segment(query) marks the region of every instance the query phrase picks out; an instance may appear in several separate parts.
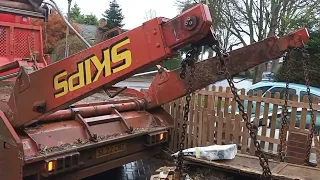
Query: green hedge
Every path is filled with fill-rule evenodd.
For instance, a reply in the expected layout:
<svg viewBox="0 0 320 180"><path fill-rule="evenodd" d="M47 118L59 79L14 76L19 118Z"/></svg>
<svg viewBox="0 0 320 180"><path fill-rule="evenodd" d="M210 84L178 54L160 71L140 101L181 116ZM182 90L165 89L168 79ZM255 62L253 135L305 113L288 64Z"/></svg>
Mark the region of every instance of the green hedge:
<svg viewBox="0 0 320 180"><path fill-rule="evenodd" d="M304 72L302 55L301 51L297 50L293 50L290 54L291 58L287 61L287 65L285 66L282 65L276 73L275 76L275 81L286 82L287 80L292 83L305 84L305 77ZM307 44L307 49L310 56L310 58L307 62L308 76L310 83L310 85L316 87L320 87L320 30L316 31L314 31L310 33L310 39Z"/></svg>

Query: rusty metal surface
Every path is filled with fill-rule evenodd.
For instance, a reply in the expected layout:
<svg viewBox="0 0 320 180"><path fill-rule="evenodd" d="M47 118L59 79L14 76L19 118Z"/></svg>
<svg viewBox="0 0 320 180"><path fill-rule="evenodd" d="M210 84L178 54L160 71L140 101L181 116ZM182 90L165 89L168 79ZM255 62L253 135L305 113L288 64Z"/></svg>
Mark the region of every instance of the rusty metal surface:
<svg viewBox="0 0 320 180"><path fill-rule="evenodd" d="M25 139L22 139L22 142L29 147L28 151L25 151L25 155L28 159L39 156L66 150L69 150L73 148L78 148L82 146L86 146L91 149L96 143L90 141L88 136L85 131L82 125L75 121L70 120L68 121L57 122L51 123L46 123L30 128L26 128L25 133L34 141L31 145L29 142L29 138ZM109 115L103 116L98 119L99 117L92 117L99 120L106 120L101 123L97 123L90 126L90 130L95 134L97 134L98 142L113 139L119 139L122 137L126 137L128 138L136 136L140 133L146 133L157 130L162 129L154 120L153 115L143 111L138 112L134 111L132 112L125 112L121 114L126 120L134 129L133 134L129 134L125 132L127 130L124 124L119 120L111 120L108 122ZM87 122L92 121L92 118L90 119L86 119ZM63 134L68 134L68 136L64 136Z"/></svg>
<svg viewBox="0 0 320 180"><path fill-rule="evenodd" d="M69 119L73 117L75 112L79 112L79 114L85 118L96 116L99 116L111 114L114 108L121 112L124 111L135 111L144 110L144 102L140 100L134 100L134 101L123 103L118 103L101 105L97 105L95 106L89 105L85 107L73 108L69 108L65 110L61 110L47 116L43 117L44 118L37 120L42 122L47 121L53 121Z"/></svg>
<svg viewBox="0 0 320 180"><path fill-rule="evenodd" d="M285 51L292 47L298 47L302 46L301 42L297 39L301 36L304 42L308 41L308 34L306 29L302 28L287 35L279 38L274 36L253 44L234 50L230 52L230 59L226 59L226 65L231 75L234 75L254 67L267 61L275 59L283 55ZM149 103L149 109L169 102L173 100L186 95L189 87L189 84L187 80L182 80L179 75L181 70L179 69L172 71L163 71L157 74L151 84L150 88L146 91L144 91L146 97ZM192 87L193 91L203 88L212 83L225 79L224 75L217 75L220 70L218 57L214 57L195 63L195 69L194 78L192 78Z"/></svg>
<svg viewBox="0 0 320 180"><path fill-rule="evenodd" d="M24 175L31 175L40 171L43 166L40 161L49 157L56 156L69 152L78 151L94 151L97 147L108 144L122 141L129 142L136 138L142 137L147 134L153 132L169 128L173 126L173 119L168 113L161 108L154 109L151 111L136 111L130 107L127 112L119 112L129 125L133 126L134 130L131 135L124 131L128 128L120 120L118 115L111 111L106 112L101 114L93 113L92 107L109 107L113 104L122 105L119 107L124 107L129 103L134 109L136 96L128 96L122 95L111 99L103 93L97 93L75 104L75 109L89 109L89 114L82 114L86 116L85 120L88 124L91 132L97 134L98 142L89 141L89 137L82 125L71 118L67 111L59 111L62 112L67 112L67 119L62 120L56 122L52 121L39 121L39 123L25 129L23 133L19 133L18 139L21 139L21 147L22 145L26 165L24 167L25 171ZM7 101L12 87L8 86L0 88L0 110L5 110ZM85 163L89 169L95 163L101 163L107 160L99 160L96 162L91 162ZM126 151L126 153L141 151L141 147ZM144 142L144 138L133 142L137 145ZM126 159L127 154L119 154L119 157ZM107 163L110 168L114 167L112 163ZM126 93L129 95L133 93Z"/></svg>
<svg viewBox="0 0 320 180"><path fill-rule="evenodd" d="M0 178L1 180L10 179L16 179L20 180L22 177L21 171L21 167L24 163L23 158L23 153L22 144L16 132L13 128L10 123L2 112L0 112L0 145L1 143L0 152Z"/></svg>

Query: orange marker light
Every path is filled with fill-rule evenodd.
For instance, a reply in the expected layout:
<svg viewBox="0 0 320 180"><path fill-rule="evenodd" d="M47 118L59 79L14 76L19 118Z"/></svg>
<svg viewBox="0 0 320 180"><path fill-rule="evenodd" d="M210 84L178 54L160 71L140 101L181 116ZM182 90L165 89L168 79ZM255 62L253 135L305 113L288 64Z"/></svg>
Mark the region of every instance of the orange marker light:
<svg viewBox="0 0 320 180"><path fill-rule="evenodd" d="M50 161L49 163L48 161L47 168L50 173L51 170L52 172L54 168L54 164L53 161Z"/></svg>
<svg viewBox="0 0 320 180"><path fill-rule="evenodd" d="M164 137L163 133L160 133L159 135L159 139L162 140Z"/></svg>

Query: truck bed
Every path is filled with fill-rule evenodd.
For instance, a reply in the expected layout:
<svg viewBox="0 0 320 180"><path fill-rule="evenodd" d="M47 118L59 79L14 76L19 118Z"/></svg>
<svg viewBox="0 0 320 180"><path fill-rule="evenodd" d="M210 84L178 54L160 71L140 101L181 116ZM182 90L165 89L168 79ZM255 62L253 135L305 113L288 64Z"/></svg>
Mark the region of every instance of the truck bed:
<svg viewBox="0 0 320 180"><path fill-rule="evenodd" d="M114 98L110 98L103 92L98 92L74 104L72 110L67 108L56 112L50 115L57 113L55 117L62 118L55 120L47 116L35 123L25 128L21 131L15 131L21 141L23 148L24 161L23 176L25 177L34 176L40 172L41 176L49 178L60 179L66 178L79 179L102 172L159 152L161 147L167 140L168 133L173 126L173 119L167 112L160 107L150 111L145 109L135 110L134 106L130 110L130 107L138 101L136 97L125 95L119 95ZM9 98L11 91L11 86L0 87L0 107L3 112L8 108L6 104ZM44 172L43 166L50 161L55 161L62 168L56 169L52 172ZM165 138L161 141L148 144L150 137L157 137L158 139L159 134L165 134ZM119 106L118 112L106 111L106 113L101 113L103 109L113 105ZM58 115L68 112L75 113L74 109L78 109L80 114L64 117ZM78 162L73 166L67 166L65 165L69 158L73 159L69 162ZM121 110L121 107L130 104L127 109ZM98 114L92 113L92 109L96 109ZM129 130L127 125L132 126L132 131ZM90 136L94 134L95 140ZM60 161L65 163L58 163Z"/></svg>

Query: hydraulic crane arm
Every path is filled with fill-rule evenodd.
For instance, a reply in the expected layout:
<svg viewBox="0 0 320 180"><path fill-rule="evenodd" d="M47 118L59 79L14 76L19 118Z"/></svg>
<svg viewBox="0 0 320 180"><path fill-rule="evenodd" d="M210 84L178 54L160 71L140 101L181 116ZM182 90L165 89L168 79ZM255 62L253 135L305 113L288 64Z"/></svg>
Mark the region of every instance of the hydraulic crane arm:
<svg viewBox="0 0 320 180"><path fill-rule="evenodd" d="M144 69L152 67L160 63L170 57L176 55L178 49L187 45L198 42L205 37L211 32L212 19L208 7L203 4L199 4L172 19L160 18L155 18L132 30L128 31L65 59L52 64L44 68L29 74L22 68L19 75L16 80L12 93L8 102L9 107L6 114L14 127L19 127L33 123L35 120L45 116L55 111L65 108L78 101L93 94L103 86L109 87L135 74Z"/></svg>
<svg viewBox="0 0 320 180"><path fill-rule="evenodd" d="M309 38L307 30L303 28L279 38L274 36L253 44L234 50L229 53L229 58L225 60L228 69L231 76L247 70L265 62L281 57L283 54L291 48L301 47ZM144 91L144 96L148 103L148 108L153 108L164 104L186 95L189 89L188 76L184 80L180 78L180 69L172 71L163 70L157 73L148 90ZM195 70L194 77L192 80L192 91L204 88L213 83L225 79L225 75L218 75L220 64L216 56L195 64Z"/></svg>

